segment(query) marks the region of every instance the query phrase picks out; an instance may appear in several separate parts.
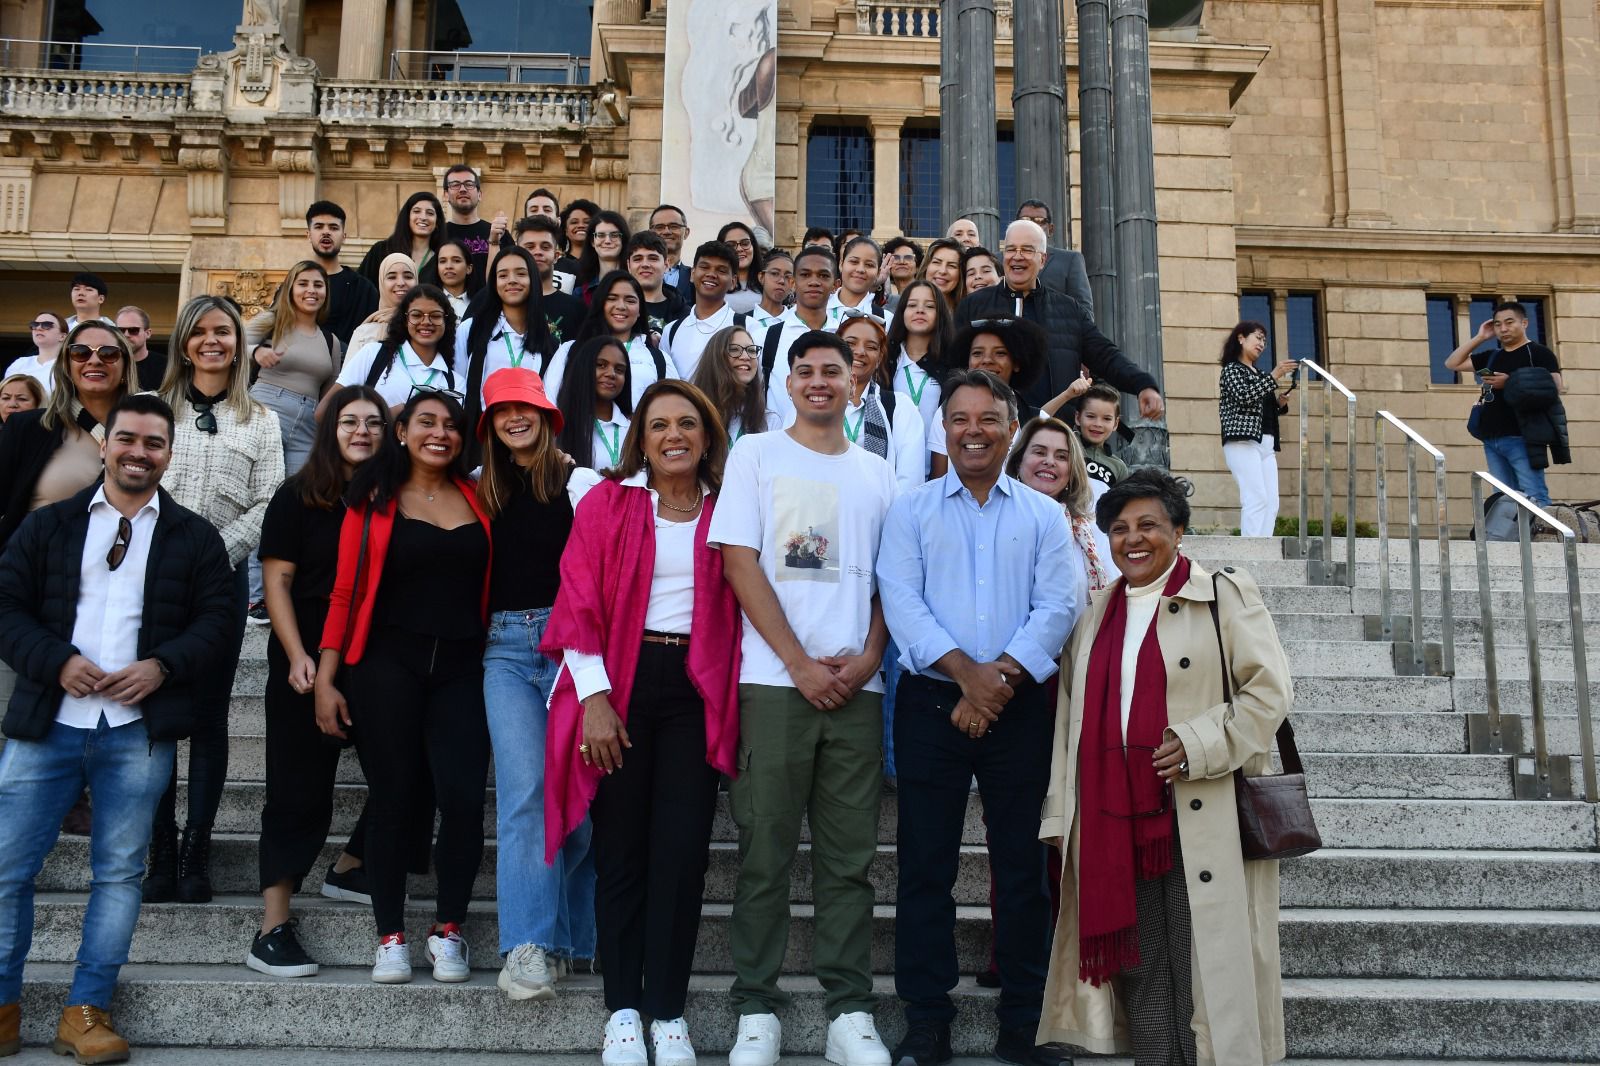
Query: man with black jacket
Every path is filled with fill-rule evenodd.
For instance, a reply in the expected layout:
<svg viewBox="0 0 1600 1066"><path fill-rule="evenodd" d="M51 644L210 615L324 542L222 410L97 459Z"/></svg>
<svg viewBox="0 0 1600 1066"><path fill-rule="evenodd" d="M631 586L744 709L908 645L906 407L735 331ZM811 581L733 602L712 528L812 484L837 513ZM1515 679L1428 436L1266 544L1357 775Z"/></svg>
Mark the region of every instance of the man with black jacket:
<svg viewBox="0 0 1600 1066"><path fill-rule="evenodd" d="M19 674L1 725L8 740L0 758L0 1052L17 1049L23 962L30 948L33 882L55 841L62 817L86 785L93 796L91 885L75 972L53 1047L82 1061L120 1061L128 1055L128 1043L113 1029L109 1011L120 967L127 958L141 903L141 885L155 808L171 775L176 741L194 732L200 711L194 684L223 653L232 610L231 567L220 536L210 523L178 505L157 486L170 458L174 414L160 398L143 393L121 399L110 412L102 455L107 475L99 485L28 515L0 556L0 656Z"/></svg>
<svg viewBox="0 0 1600 1066"><path fill-rule="evenodd" d="M1042 326L1049 338L1044 370L1023 395L1028 404L1037 408L1052 399L1079 377L1080 367L1086 366L1095 377L1107 381L1122 392L1137 395L1141 416L1154 420L1164 414L1164 402L1154 378L1127 358L1095 325L1092 316L1079 301L1040 282L1046 251L1046 236L1037 223L1022 218L1008 225L1003 246L1004 282L974 292L962 300L955 312L957 328L994 315L1019 315Z"/></svg>

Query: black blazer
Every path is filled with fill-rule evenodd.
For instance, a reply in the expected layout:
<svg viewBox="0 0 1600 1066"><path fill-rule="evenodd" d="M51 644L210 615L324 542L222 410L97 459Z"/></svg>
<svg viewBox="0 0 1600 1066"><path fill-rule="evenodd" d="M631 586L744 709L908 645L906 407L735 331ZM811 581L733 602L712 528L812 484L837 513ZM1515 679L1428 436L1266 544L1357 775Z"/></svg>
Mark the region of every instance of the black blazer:
<svg viewBox="0 0 1600 1066"><path fill-rule="evenodd" d="M139 658L157 657L170 671L165 681L140 707L152 741L189 737L200 725L199 683L225 654L231 629L233 569L219 534L209 522L177 504L164 490L158 490L160 510L148 556L142 622L137 644ZM0 557L0 657L19 674L0 729L12 739L40 739L48 734L65 694L59 683L60 670L77 651L71 643L78 603L83 549L89 522L88 507L98 484L63 502L45 507L27 516Z"/></svg>

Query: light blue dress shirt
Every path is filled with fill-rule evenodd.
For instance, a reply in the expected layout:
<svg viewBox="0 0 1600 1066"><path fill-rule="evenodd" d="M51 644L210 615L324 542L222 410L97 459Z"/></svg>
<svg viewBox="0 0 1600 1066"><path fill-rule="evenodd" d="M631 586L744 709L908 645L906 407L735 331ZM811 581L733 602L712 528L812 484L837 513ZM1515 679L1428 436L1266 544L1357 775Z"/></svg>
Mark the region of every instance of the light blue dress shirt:
<svg viewBox="0 0 1600 1066"><path fill-rule="evenodd" d="M993 661L1006 652L1040 683L1055 673L1066 638L1087 601L1087 574L1060 504L1003 474L982 507L953 470L896 499L886 518L877 563L880 598L888 627L901 651L900 662L905 670L943 680L951 680L931 665L955 648L979 662Z"/></svg>

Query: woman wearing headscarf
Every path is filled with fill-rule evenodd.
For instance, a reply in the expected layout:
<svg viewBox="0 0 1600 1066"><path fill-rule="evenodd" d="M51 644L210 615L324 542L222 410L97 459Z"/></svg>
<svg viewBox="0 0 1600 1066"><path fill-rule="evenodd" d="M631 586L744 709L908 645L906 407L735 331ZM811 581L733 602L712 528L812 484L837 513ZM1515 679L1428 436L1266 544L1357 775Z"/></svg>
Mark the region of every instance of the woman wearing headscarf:
<svg viewBox="0 0 1600 1066"><path fill-rule="evenodd" d="M1180 552L1189 514L1187 482L1144 468L1116 484L1097 502L1097 523L1109 534L1119 579L1093 596L1063 655L1051 781L1039 836L1065 850L1060 904L1038 1041L1062 1041L1099 1053L1133 1053L1135 1066L1263 1066L1285 1057L1277 926L1278 862L1243 859L1233 773L1268 773L1274 736L1293 699L1287 660L1255 580L1233 566L1210 575Z"/></svg>
<svg viewBox="0 0 1600 1066"><path fill-rule="evenodd" d="M379 296L379 308L366 318L353 332L345 351L354 354L384 337L397 308L405 296L418 282L417 267L408 255L396 252L385 256L379 268L378 292Z"/></svg>

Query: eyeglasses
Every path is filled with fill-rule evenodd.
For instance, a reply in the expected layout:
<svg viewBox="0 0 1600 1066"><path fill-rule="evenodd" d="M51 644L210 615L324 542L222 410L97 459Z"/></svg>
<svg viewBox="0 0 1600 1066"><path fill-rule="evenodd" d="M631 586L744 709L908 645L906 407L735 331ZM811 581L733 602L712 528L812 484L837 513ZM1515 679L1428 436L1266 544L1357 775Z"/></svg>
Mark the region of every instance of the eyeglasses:
<svg viewBox="0 0 1600 1066"><path fill-rule="evenodd" d="M59 324L53 320L36 320L29 323L29 328L32 330L59 328Z"/></svg>
<svg viewBox="0 0 1600 1066"><path fill-rule="evenodd" d="M414 325L425 323L437 325L443 324L445 320L445 315L443 311L425 312L412 310L407 313L407 321Z"/></svg>
<svg viewBox="0 0 1600 1066"><path fill-rule="evenodd" d="M385 426L385 421L380 417L358 418L354 416L341 416L337 422L337 426L340 430L353 433L360 427L374 434L380 434Z"/></svg>
<svg viewBox="0 0 1600 1066"><path fill-rule="evenodd" d="M621 241L621 233L618 231L601 231L597 230L591 235L594 241L598 242Z"/></svg>
<svg viewBox="0 0 1600 1066"><path fill-rule="evenodd" d="M656 224L651 226L652 231L660 235L672 235L687 231L688 227L681 223L664 223L662 224Z"/></svg>
<svg viewBox="0 0 1600 1066"><path fill-rule="evenodd" d="M124 561L131 541L132 531L132 523L126 516L119 517L117 534L109 551L106 558L107 566L110 571L116 571Z"/></svg>
<svg viewBox="0 0 1600 1066"><path fill-rule="evenodd" d="M118 328L125 336L137 336L145 331L146 327L140 326L119 326Z"/></svg>
<svg viewBox="0 0 1600 1066"><path fill-rule="evenodd" d="M753 240L750 238L742 239L729 239L725 242L735 249L741 251L749 250L753 248Z"/></svg>
<svg viewBox="0 0 1600 1066"><path fill-rule="evenodd" d="M478 188L478 182L474 180L457 180L455 181L449 181L444 184L444 188L448 191L458 191L466 189Z"/></svg>
<svg viewBox="0 0 1600 1066"><path fill-rule="evenodd" d="M846 319L853 319L870 317L868 312L864 311L857 307L840 306L840 310L841 316Z"/></svg>
<svg viewBox="0 0 1600 1066"><path fill-rule="evenodd" d="M121 348L110 345L94 347L83 344L73 344L66 347L66 353L69 359L76 363L87 363L91 357L98 357L102 362L107 364L121 360L123 353Z"/></svg>
<svg viewBox="0 0 1600 1066"><path fill-rule="evenodd" d="M198 413L195 422L196 429L207 434L216 435L218 431L218 422L213 410L215 404L209 403L196 403L192 405Z"/></svg>
<svg viewBox="0 0 1600 1066"><path fill-rule="evenodd" d="M902 263L915 263L916 259L914 253L896 253L888 256L888 258L891 262Z"/></svg>
<svg viewBox="0 0 1600 1066"><path fill-rule="evenodd" d="M744 345L730 344L727 350L730 357L742 354L751 357L759 355L762 350L761 346L753 344L749 345Z"/></svg>

